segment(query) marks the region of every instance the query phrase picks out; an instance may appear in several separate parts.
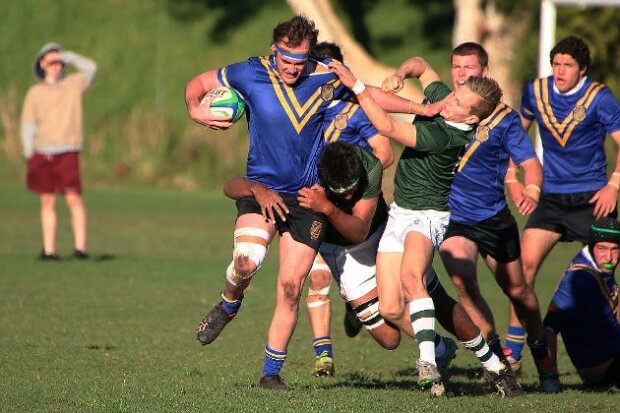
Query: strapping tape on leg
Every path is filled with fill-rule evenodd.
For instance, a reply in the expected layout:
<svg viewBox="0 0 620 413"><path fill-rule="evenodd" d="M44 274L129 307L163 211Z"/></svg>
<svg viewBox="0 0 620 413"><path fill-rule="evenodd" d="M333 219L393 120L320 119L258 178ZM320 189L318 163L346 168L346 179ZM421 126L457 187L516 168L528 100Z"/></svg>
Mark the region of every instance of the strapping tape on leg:
<svg viewBox="0 0 620 413"><path fill-rule="evenodd" d="M267 247L270 240L270 236L268 232L262 229L246 227L235 230L234 235L233 261L229 265L226 271L226 278L231 284L235 285L248 280L259 270L266 256ZM233 267L239 257L247 257L256 268L252 271L247 273L239 271Z"/></svg>
<svg viewBox="0 0 620 413"><path fill-rule="evenodd" d="M368 301L357 306L354 310L358 318L362 323L367 330L371 330L380 326L386 322L384 320L379 313L379 301L378 297L374 297Z"/></svg>

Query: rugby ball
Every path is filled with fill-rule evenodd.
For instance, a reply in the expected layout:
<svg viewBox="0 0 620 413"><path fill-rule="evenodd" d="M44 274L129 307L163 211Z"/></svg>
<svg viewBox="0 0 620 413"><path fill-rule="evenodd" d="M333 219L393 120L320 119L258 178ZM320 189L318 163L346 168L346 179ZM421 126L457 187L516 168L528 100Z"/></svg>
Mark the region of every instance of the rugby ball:
<svg viewBox="0 0 620 413"><path fill-rule="evenodd" d="M245 102L239 93L231 87L222 86L211 90L202 98L201 103L202 105L209 98L214 97L210 104L211 113L230 118L231 122L237 122L243 114L246 106Z"/></svg>

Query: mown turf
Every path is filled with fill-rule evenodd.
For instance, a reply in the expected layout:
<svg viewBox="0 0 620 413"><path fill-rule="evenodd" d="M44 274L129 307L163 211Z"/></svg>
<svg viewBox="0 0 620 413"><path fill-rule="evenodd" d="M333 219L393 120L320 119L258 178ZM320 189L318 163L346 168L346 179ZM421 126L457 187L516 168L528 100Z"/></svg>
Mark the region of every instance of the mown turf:
<svg viewBox="0 0 620 413"><path fill-rule="evenodd" d="M268 324L273 308L277 245L273 245L266 263L247 294L241 312L214 344L202 348L195 339L194 326L217 300L231 248L231 227L234 217L233 204L218 193L189 193L166 189L122 188L91 188L85 194L89 209L91 261L81 262L70 261L71 243L66 209L59 199L61 263L42 263L35 259L40 247L37 199L17 184L0 184L0 388L0 412L205 412L209 411L272 412L391 412L396 411L448 412L514 411L531 412L615 412L620 404L619 392L592 393L580 391L576 374L563 352L560 361L565 392L555 396L537 393L533 364L527 352L522 383L529 394L508 401L490 393L477 375L479 371L476 359L460 345L447 397L434 400L415 388L414 368L418 350L412 341L404 338L399 348L391 352L380 349L366 333L349 340L341 327L344 306L332 287L334 338L337 377L321 380L310 376L313 359L307 316L302 306L299 325L292 339L283 375L291 390L274 393L257 388ZM560 272L578 246L566 245L551 254L537 285L545 307ZM500 332L505 327L506 302L483 270L479 278L495 312Z"/></svg>

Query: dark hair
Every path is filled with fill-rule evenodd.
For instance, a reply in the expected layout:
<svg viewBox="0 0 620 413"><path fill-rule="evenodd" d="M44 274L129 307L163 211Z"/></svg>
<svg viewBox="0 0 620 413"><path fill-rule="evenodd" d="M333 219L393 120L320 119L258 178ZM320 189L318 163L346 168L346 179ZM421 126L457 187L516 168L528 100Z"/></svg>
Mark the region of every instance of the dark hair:
<svg viewBox="0 0 620 413"><path fill-rule="evenodd" d="M574 58L577 62L580 69L586 69L590 67L591 61L590 51L588 46L581 38L574 36L568 36L559 41L553 48L550 53L550 61L553 65L553 59L556 54L567 54Z"/></svg>
<svg viewBox="0 0 620 413"><path fill-rule="evenodd" d="M494 79L487 77L470 76L467 80L465 84L471 91L479 95L481 98L470 110L470 115L476 115L481 120L489 116L499 104L503 94L502 90L499 85Z"/></svg>
<svg viewBox="0 0 620 413"><path fill-rule="evenodd" d="M288 37L287 47L298 47L304 40L308 40L310 49L316 45L318 37L318 32L313 21L309 20L305 15L296 15L291 19L276 26L273 31L273 43L277 43L285 37Z"/></svg>
<svg viewBox="0 0 620 413"><path fill-rule="evenodd" d="M340 46L336 44L331 42L324 41L316 44L312 49L310 53L312 56L320 58L331 58L343 62L343 57L342 52Z"/></svg>
<svg viewBox="0 0 620 413"><path fill-rule="evenodd" d="M454 48L451 54L451 62L454 55L460 56L475 55L482 68L487 67L489 59L487 51L480 44L473 42L466 42L461 44Z"/></svg>
<svg viewBox="0 0 620 413"><path fill-rule="evenodd" d="M336 188L346 186L357 180L359 182L358 187L362 184L361 179L365 174L365 170L357 151L357 147L351 144L343 142L336 141L326 145L321 152L318 164L318 175L321 182L327 192L331 192L328 188Z"/></svg>

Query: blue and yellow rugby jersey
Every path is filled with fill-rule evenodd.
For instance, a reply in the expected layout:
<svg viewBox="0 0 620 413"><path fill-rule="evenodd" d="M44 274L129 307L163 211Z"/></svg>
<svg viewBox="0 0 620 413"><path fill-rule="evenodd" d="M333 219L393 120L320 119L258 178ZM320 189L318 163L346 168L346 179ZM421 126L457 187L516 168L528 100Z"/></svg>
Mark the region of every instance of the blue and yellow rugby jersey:
<svg viewBox="0 0 620 413"><path fill-rule="evenodd" d="M533 80L526 86L521 104L520 113L527 119L536 121L539 127L543 148L543 164L544 174L543 191L551 193L572 193L598 190L607 183L604 143L606 132L620 131L620 104L607 87L588 78L574 91L564 94L557 93L553 86L553 76Z"/></svg>
<svg viewBox="0 0 620 413"><path fill-rule="evenodd" d="M360 147L372 153L372 148L367 141L378 134L377 130L372 124L364 112L359 105L351 102L338 100L333 102L328 107L325 118L324 131L324 138L327 143L338 141L352 144Z"/></svg>
<svg viewBox="0 0 620 413"><path fill-rule="evenodd" d="M596 266L586 246L581 251L571 262L565 274L561 279L553 295L552 300L559 309L569 318L570 322L563 324L560 330L566 350L574 365L579 368L591 367L599 364L617 355L620 350L620 327L614 311L617 299L618 289L613 273L602 273Z"/></svg>
<svg viewBox="0 0 620 413"><path fill-rule="evenodd" d="M504 180L510 157L518 164L537 156L527 133L521 125L519 114L504 103L500 103L493 113L479 124L473 139L468 143L457 167L457 172L452 183L449 201L452 221L470 223L477 223L494 216L507 207L505 197Z"/></svg>
<svg viewBox="0 0 620 413"><path fill-rule="evenodd" d="M322 135L325 112L332 100L348 96L349 92L333 73L328 72L303 75L294 86L287 86L281 80L277 72L273 55L266 57L252 57L245 61L229 65L218 70L218 78L222 84L232 87L242 94L247 104L246 113L249 132L249 145L246 178L263 184L270 189L282 194L296 196L299 188L308 187L318 182L316 166L323 143Z"/></svg>

